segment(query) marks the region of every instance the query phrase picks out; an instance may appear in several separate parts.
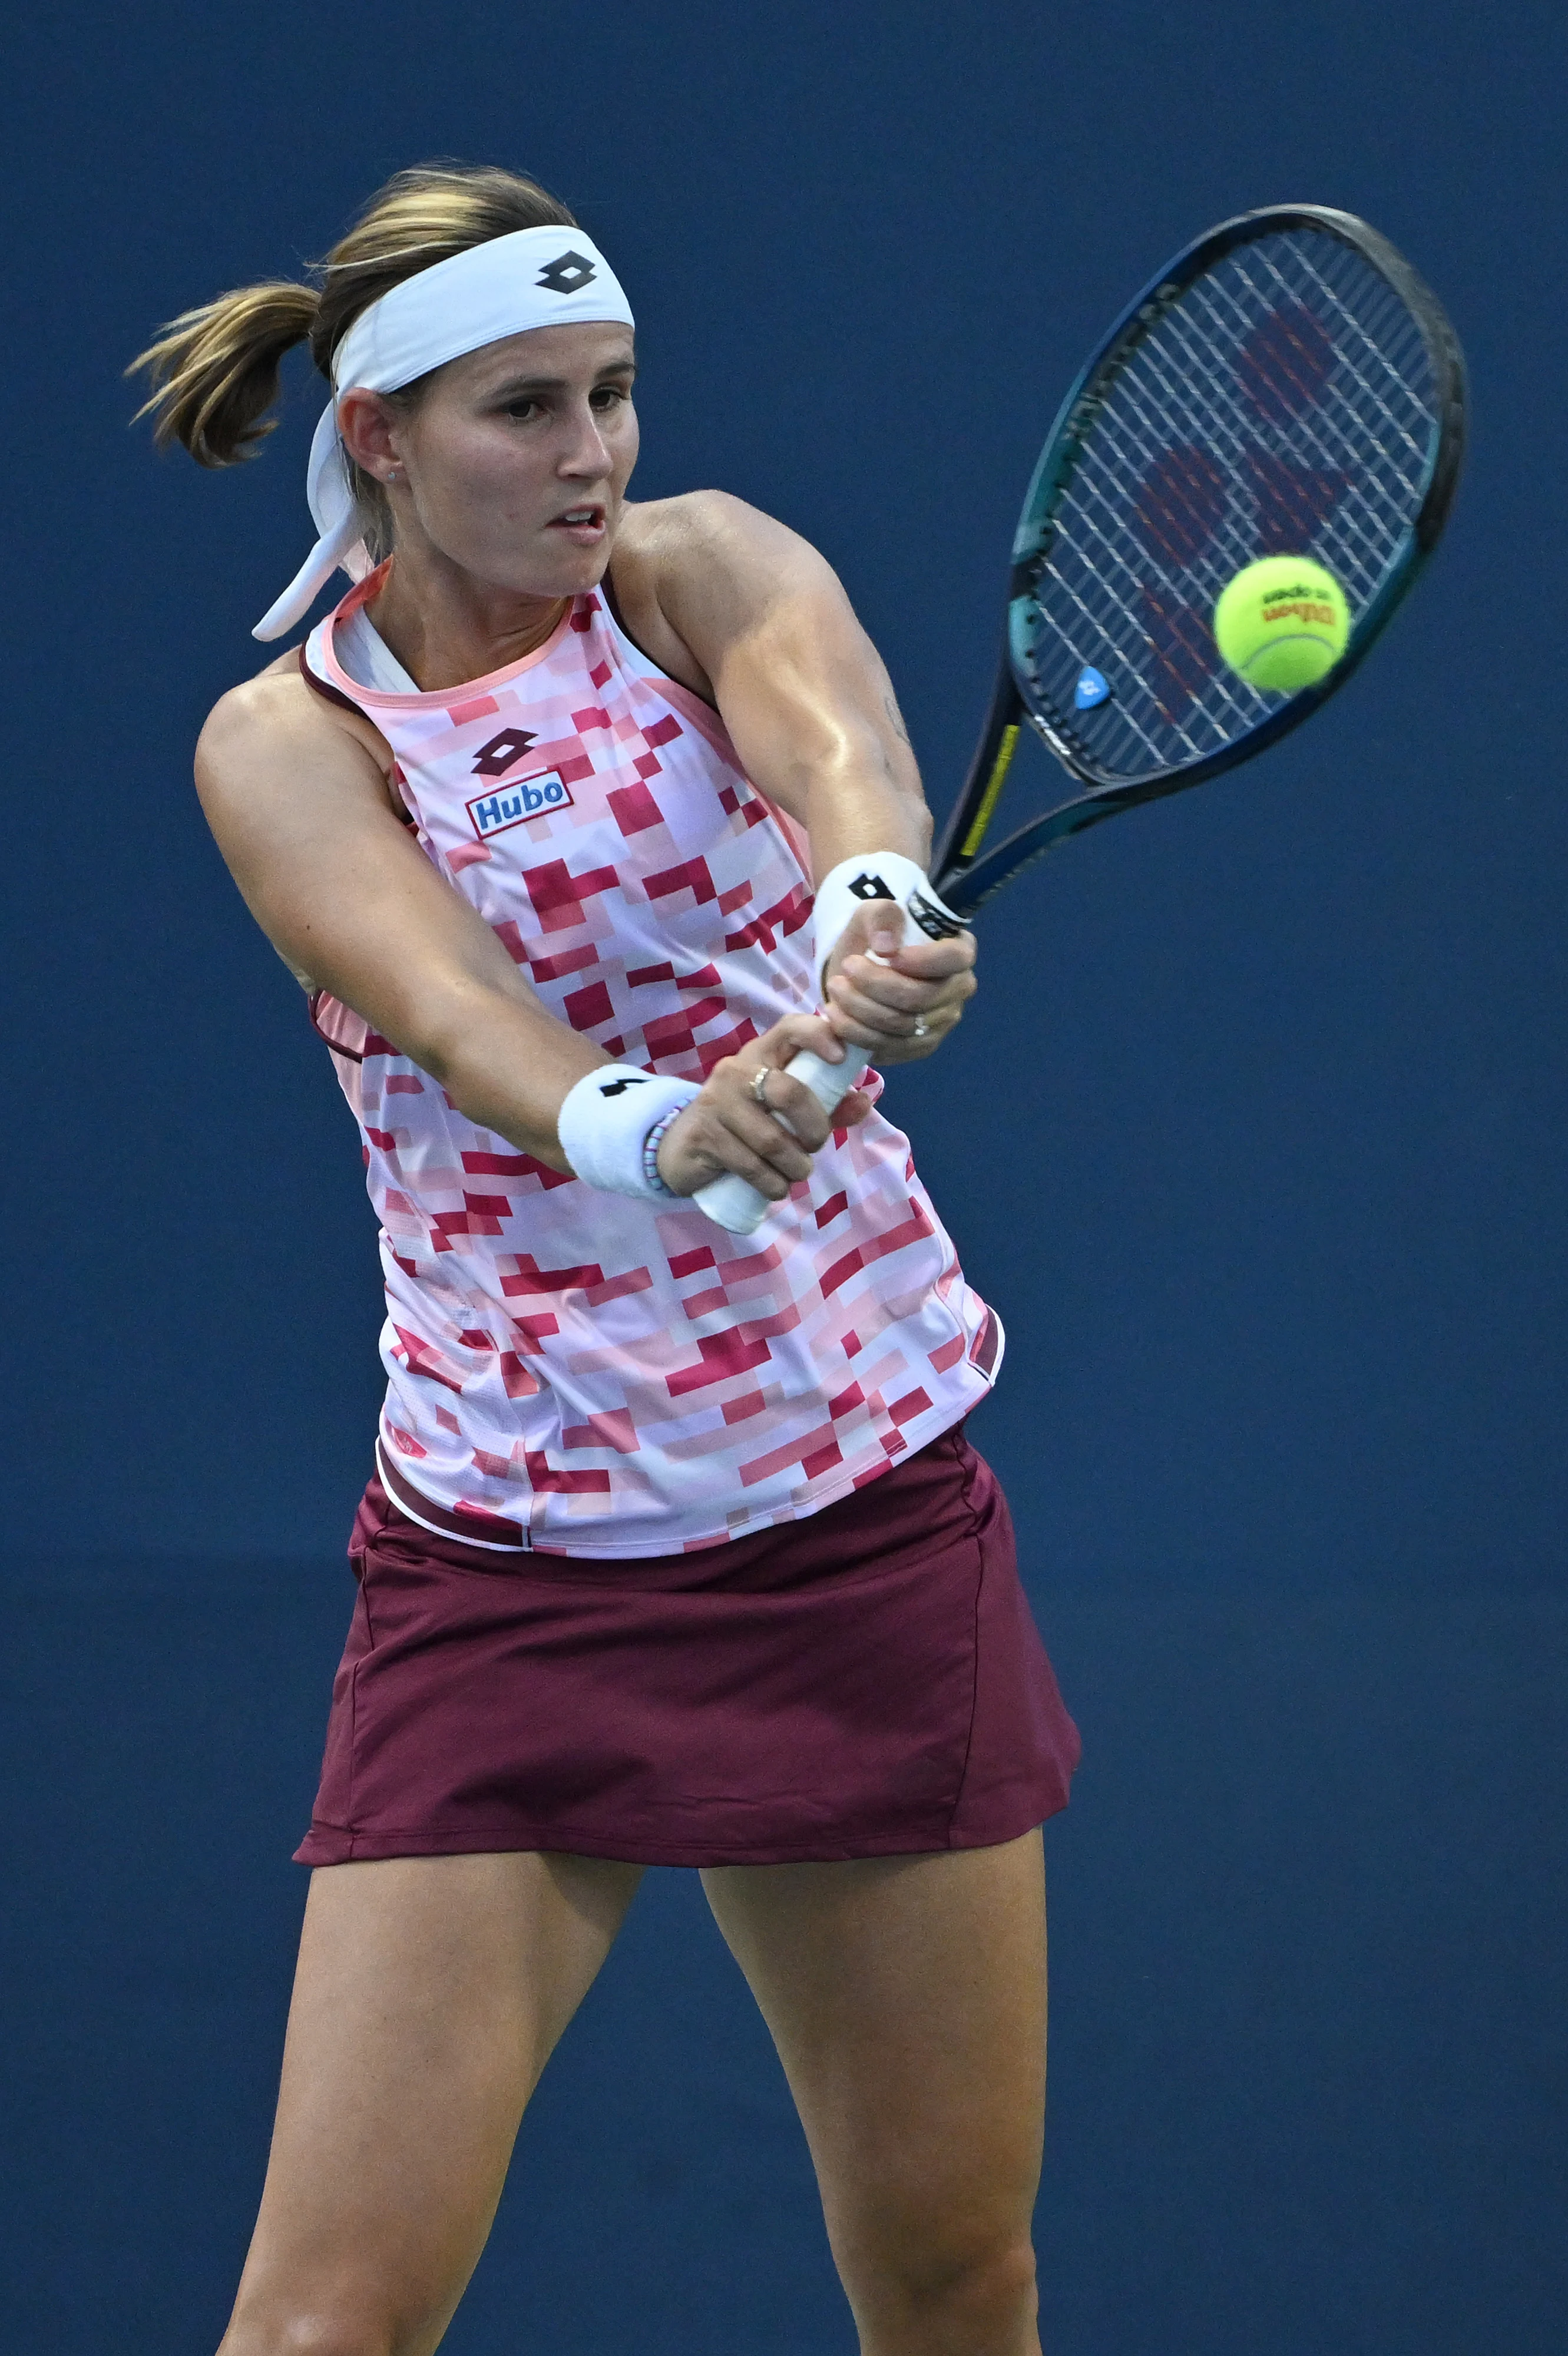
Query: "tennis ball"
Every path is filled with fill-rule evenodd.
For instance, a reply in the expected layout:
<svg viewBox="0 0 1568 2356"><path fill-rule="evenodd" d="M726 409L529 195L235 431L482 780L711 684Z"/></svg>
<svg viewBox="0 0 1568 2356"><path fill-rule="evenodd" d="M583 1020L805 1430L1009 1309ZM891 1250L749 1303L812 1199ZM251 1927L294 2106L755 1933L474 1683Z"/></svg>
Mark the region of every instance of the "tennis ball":
<svg viewBox="0 0 1568 2356"><path fill-rule="evenodd" d="M1264 558L1246 567L1230 581L1219 598L1213 616L1214 637L1228 666L1255 688L1266 692L1293 694L1322 680L1344 653L1349 635L1349 615L1344 593L1333 574L1309 558L1286 555Z"/></svg>

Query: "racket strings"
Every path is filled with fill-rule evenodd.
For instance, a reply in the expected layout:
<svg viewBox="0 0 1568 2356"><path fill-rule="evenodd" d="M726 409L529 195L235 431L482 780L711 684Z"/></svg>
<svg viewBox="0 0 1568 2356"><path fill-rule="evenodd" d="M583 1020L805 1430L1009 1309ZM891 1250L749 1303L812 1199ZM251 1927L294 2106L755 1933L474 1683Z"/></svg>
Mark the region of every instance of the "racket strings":
<svg viewBox="0 0 1568 2356"><path fill-rule="evenodd" d="M1361 369L1368 365L1386 380L1388 393L1396 396L1411 418L1429 416L1433 390L1430 360L1418 323L1386 281L1376 280L1370 302L1379 314L1380 334L1372 336L1303 246L1294 250L1291 257L1326 306L1333 312L1346 334L1337 351L1341 365L1348 369L1362 391L1409 453L1417 481L1402 478L1413 492L1425 467L1428 445L1398 413L1388 394L1380 394ZM1258 257L1283 292L1289 291L1287 278L1267 249L1259 249ZM1358 344L1365 357L1361 364L1354 357Z"/></svg>
<svg viewBox="0 0 1568 2356"><path fill-rule="evenodd" d="M1052 630L1035 648L1035 684L1057 710L1069 710L1077 675L1090 665L1117 683L1117 702L1095 734L1096 753L1116 768L1137 768L1136 747L1153 768L1169 766L1174 757L1198 758L1212 746L1215 714L1194 709L1193 685L1206 685L1236 725L1225 728L1219 742L1253 724L1268 706L1257 693L1217 669L1201 636L1207 626L1192 604L1186 581L1143 540L1129 552L1124 518L1137 504L1143 484L1172 444L1161 441L1158 421L1141 433L1142 404L1123 392L1124 410L1114 436L1104 431L1060 499L1058 514L1079 530L1057 533L1046 576L1088 629L1066 627L1058 603L1040 594L1040 610ZM1041 657L1055 654L1048 671Z"/></svg>
<svg viewBox="0 0 1568 2356"><path fill-rule="evenodd" d="M1151 337L1133 363L1127 390L1140 410L1138 378L1146 377L1184 431L1203 431L1202 395L1207 392L1211 420L1229 423L1231 447L1219 454L1230 463L1233 479L1244 484L1251 461L1254 496L1262 487L1258 478L1268 454L1258 446L1255 420L1245 412L1225 373L1205 366L1204 340L1194 334L1192 314L1178 310L1169 321L1168 337L1182 365L1178 375L1165 366L1165 337ZM1322 505L1341 505L1339 522L1362 559L1358 570L1380 572L1398 538L1398 530L1379 532L1377 513L1359 492L1355 473L1359 453L1353 436L1341 433L1338 448L1316 425L1324 412L1312 402L1316 388L1308 387L1306 401L1297 393L1286 402L1293 414L1294 449L1324 463L1316 490ZM1243 311L1218 273L1194 289L1194 309L1208 309L1208 342L1223 351L1228 340L1235 349L1246 350L1240 340L1251 316L1257 316L1259 290L1241 256L1234 272L1254 301ZM1233 558L1246 559L1263 551L1246 541L1226 549L1227 535L1216 530L1208 571L1219 577L1203 582L1205 591L1222 586ZM1272 536L1288 551L1310 539L1310 530L1282 532L1276 528ZM1213 296L1230 296L1231 317L1216 330ZM1291 461L1280 462L1275 453L1274 481L1291 483ZM1294 472L1299 489L1304 477L1298 461ZM1361 508L1369 530L1359 530ZM1189 384L1198 399L1186 397ZM1276 319L1283 315L1282 305L1273 312ZM1211 432L1210 446L1221 437ZM1330 351L1330 364L1340 356Z"/></svg>
<svg viewBox="0 0 1568 2356"><path fill-rule="evenodd" d="M1075 552L1051 560L1047 574L1086 624L1088 632L1059 632L1068 664L1058 685L1066 689L1065 704L1082 669L1124 664L1127 648L1143 645L1166 668L1172 667L1172 650L1150 635L1150 622L1170 617L1187 607L1185 591L1157 557L1144 552L1134 577L1127 565L1119 567L1124 588L1110 567L1085 565ZM1116 716L1121 728L1137 740L1155 766L1168 766L1172 735L1188 757L1198 758L1208 747L1201 732L1189 731L1181 704L1164 701L1156 690L1152 694L1122 696ZM1138 476L1117 473L1106 454L1101 453L1104 477L1064 496L1061 510L1083 521L1087 537L1112 545L1121 512L1137 492ZM1250 725L1263 702L1238 681L1239 696L1221 673L1212 680L1217 694ZM1196 643L1191 661L1201 666L1208 660ZM1176 685L1183 686L1185 668L1176 664ZM1153 444L1144 444L1153 464Z"/></svg>
<svg viewBox="0 0 1568 2356"><path fill-rule="evenodd" d="M1338 520L1350 532L1360 527L1360 537L1376 571L1368 595L1419 502L1428 453L1365 379L1353 359L1342 349L1338 357L1365 399L1365 406L1375 410L1391 434L1403 440L1416 460L1413 475L1400 468L1387 442L1357 435L1337 412L1324 409L1304 412L1297 427L1304 445L1345 477L1345 509ZM1194 290L1195 305L1208 308L1214 316L1216 335L1237 327L1243 319L1230 288L1200 281ZM1246 434L1250 423L1233 399L1228 408L1237 434ZM1413 322L1409 322L1423 364L1426 352ZM1221 381L1214 387L1218 397L1224 402L1228 391ZM1172 323L1179 337L1185 330L1179 318ZM1398 320L1410 320L1402 306L1397 306Z"/></svg>
<svg viewBox="0 0 1568 2356"><path fill-rule="evenodd" d="M1045 563L1036 591L1037 619L1024 659L1043 711L1106 774L1133 778L1206 756L1248 733L1280 705L1221 666L1210 630L1213 604L1229 579L1260 554L1312 554L1343 582L1354 620L1369 608L1398 561L1424 493L1437 437L1434 371L1422 327L1396 291L1352 248L1320 230L1277 230L1230 252L1197 279L1142 337L1105 387L1070 475L1055 494ZM1074 686L1090 666L1112 684L1112 697L1088 715L1074 712Z"/></svg>
<svg viewBox="0 0 1568 2356"><path fill-rule="evenodd" d="M1083 527L1073 547L1052 560L1047 571L1088 626L1090 636L1072 641L1069 650L1079 668L1100 661L1145 633L1147 595L1152 587L1163 591L1175 604L1181 596L1175 577L1154 552L1146 551L1135 582L1128 567L1088 566L1075 560L1080 547L1098 541L1109 548L1117 544L1124 511L1136 497L1139 483L1163 455L1156 430L1141 437L1128 427L1122 438L1131 447L1133 467L1126 466L1124 449L1109 442L1095 451L1093 463L1080 469L1063 493L1060 512ZM1120 716L1155 760L1162 757L1160 743L1140 723L1135 704L1125 703ZM1200 748L1177 720L1173 723L1181 741L1195 755Z"/></svg>
<svg viewBox="0 0 1568 2356"><path fill-rule="evenodd" d="M1211 416L1187 401L1179 381L1165 379L1153 354L1141 352L1118 388L1123 406L1119 436L1106 437L1085 469L1067 498L1108 547L1116 546L1128 510L1137 513L1145 487L1174 452L1203 453L1213 439ZM1189 608L1188 565L1169 562L1153 542L1156 535L1145 529L1137 562L1137 606L1111 588L1109 573L1100 575L1110 602L1136 632L1146 633L1152 603L1166 619ZM1163 509L1165 543L1178 559L1183 537L1191 540L1195 523L1200 526L1203 541L1220 536L1216 526L1177 496ZM1212 672L1212 692L1243 726L1251 726L1264 705L1261 698L1222 671ZM1179 714L1156 698L1181 746L1194 758L1208 749L1200 735L1190 733ZM1182 686L1194 665L1208 671L1208 649L1196 635L1175 684ZM1121 715L1153 752L1158 750L1154 738L1136 725L1130 704ZM1239 505L1240 496L1221 474L1223 509ZM1145 401L1137 370L1151 378L1155 401ZM1188 439L1173 444L1169 437L1173 423ZM1234 518L1238 543L1244 519ZM1163 660L1171 667L1168 647Z"/></svg>
<svg viewBox="0 0 1568 2356"><path fill-rule="evenodd" d="M1083 540L1114 548L1122 537L1125 512L1136 505L1141 487L1177 448L1168 441L1169 416L1179 410L1179 402L1166 402L1166 415L1150 414L1135 383L1124 379L1121 387L1125 411L1119 437L1102 436L1063 493L1060 512L1077 519L1084 528ZM1176 573L1145 541L1133 581L1131 568L1121 567L1124 588L1112 566L1087 567L1067 557L1051 562L1048 572L1093 635L1070 638L1067 648L1076 666L1116 657L1130 633L1134 640L1147 636L1152 596L1166 617L1182 610L1186 592ZM1165 762L1170 747L1142 723L1134 702L1125 701L1118 717L1156 765ZM1243 688L1238 695L1220 674L1215 680L1217 693L1248 726L1262 701ZM1179 713L1165 713L1166 723L1189 757L1199 757L1207 746L1185 726ZM1200 647L1189 649L1191 661L1207 662ZM1189 423L1194 432L1206 423L1196 412Z"/></svg>
<svg viewBox="0 0 1568 2356"><path fill-rule="evenodd" d="M1125 640L1123 632L1111 626L1103 605L1101 611L1093 611L1077 585L1054 564L1047 568L1049 579L1081 619L1082 627L1074 634L1058 625L1074 681L1061 680L1066 692L1050 700L1065 709L1079 674L1107 660L1107 650L1116 650ZM1141 723L1135 706L1125 702L1119 716L1122 730L1131 735L1148 755L1150 766L1159 766L1165 759L1165 745ZM1142 632L1141 619L1109 590L1103 601L1115 608L1116 619L1131 633ZM1197 754L1198 749L1178 723L1176 734Z"/></svg>
<svg viewBox="0 0 1568 2356"><path fill-rule="evenodd" d="M1308 424L1302 430L1301 442L1306 453L1324 462L1316 471L1326 492L1333 494L1338 529L1353 542L1360 582L1345 582L1354 610L1368 602L1403 527L1389 530L1390 501L1374 504L1349 468L1358 454L1343 433L1337 443ZM1236 463L1244 474L1256 472L1261 454L1249 440L1251 423L1221 380L1211 385L1213 404L1207 420L1216 440L1228 427ZM1170 381L1165 388L1173 411L1179 412L1184 401L1177 382ZM1204 418L1190 400L1185 404L1193 431L1200 430ZM1191 343L1190 326L1172 321L1176 341ZM1244 562L1260 553L1306 552L1306 548L1276 552L1251 546ZM1238 548L1248 539L1245 519L1239 523ZM1193 354L1194 374L1202 359L1200 351ZM1289 512L1288 491L1280 503ZM1202 300L1202 286L1194 291Z"/></svg>
<svg viewBox="0 0 1568 2356"><path fill-rule="evenodd" d="M1250 543L1245 482L1249 456L1255 473L1264 454L1253 446L1254 423L1242 410L1222 377L1205 364L1205 348L1178 311L1167 328L1179 362L1179 373L1165 365L1164 338L1150 337L1134 358L1118 388L1122 404L1144 430L1126 437L1144 470L1141 479L1145 487L1160 464L1154 453L1174 422L1178 431L1205 438L1189 445L1197 451L1224 439L1231 444L1223 455L1238 486L1229 532L1216 519L1202 526L1199 539L1213 543L1209 564L1202 569L1214 577L1201 584L1212 596L1240 564L1260 551ZM1320 483L1329 503L1356 489L1350 469L1335 465L1337 454L1320 434L1307 433L1307 449L1325 462ZM1144 570L1156 573L1159 586L1174 603L1165 611L1181 611L1183 594L1190 586L1179 577L1179 570L1190 571L1190 552L1176 548L1177 559L1187 553L1188 565L1176 571L1160 562L1147 529L1142 533ZM1340 520L1357 545L1358 572L1380 571L1387 550L1376 547L1348 512ZM1232 691L1225 673L1214 672L1214 687L1221 701L1246 725L1265 706ZM1113 468L1116 493L1135 511L1139 496L1124 467ZM1202 666L1206 656L1196 641L1187 651ZM1176 685L1191 686L1191 660ZM1108 435L1099 455L1114 457L1113 444ZM1287 537L1299 547L1310 535L1299 530ZM1177 728L1186 747L1195 741L1187 728ZM1180 518L1174 536L1168 512L1165 536L1180 538ZM1212 319L1207 323L1210 343L1219 341ZM1160 698L1174 723L1169 696ZM1367 509L1369 522L1376 525L1375 510ZM1355 449L1343 454L1353 464Z"/></svg>

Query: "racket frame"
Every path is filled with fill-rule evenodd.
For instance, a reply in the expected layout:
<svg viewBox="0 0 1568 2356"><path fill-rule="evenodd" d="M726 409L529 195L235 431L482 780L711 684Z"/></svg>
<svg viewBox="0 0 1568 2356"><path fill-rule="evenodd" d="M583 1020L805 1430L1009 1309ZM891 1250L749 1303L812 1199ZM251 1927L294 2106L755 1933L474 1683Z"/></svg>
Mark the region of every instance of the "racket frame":
<svg viewBox="0 0 1568 2356"><path fill-rule="evenodd" d="M1388 622L1441 536L1453 500L1465 444L1466 402L1463 352L1441 305L1408 262L1382 235L1353 215L1309 203L1259 208L1219 223L1180 252L1127 305L1085 364L1061 404L1030 481L1015 540L1002 660L992 704L960 797L940 834L929 870L937 891L959 914L971 915L1022 869L1065 840L1124 809L1181 791L1246 760L1295 728L1345 683ZM1049 556L1056 501L1070 478L1109 385L1153 327L1207 270L1233 249L1297 227L1326 232L1352 249L1392 288L1418 325L1434 373L1433 406L1439 423L1427 459L1418 511L1351 634L1346 651L1324 680L1299 691L1232 743L1173 767L1133 779L1112 777L1065 736L1031 694L1033 595ZM1022 730L1027 724L1085 790L1026 824L986 852L983 845Z"/></svg>

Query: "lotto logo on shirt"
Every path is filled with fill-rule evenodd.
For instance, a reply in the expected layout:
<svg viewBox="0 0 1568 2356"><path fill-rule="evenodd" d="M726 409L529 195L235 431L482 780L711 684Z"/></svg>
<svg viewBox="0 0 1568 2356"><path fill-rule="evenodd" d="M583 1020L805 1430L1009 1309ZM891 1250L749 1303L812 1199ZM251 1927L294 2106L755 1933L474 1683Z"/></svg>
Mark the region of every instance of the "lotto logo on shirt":
<svg viewBox="0 0 1568 2356"><path fill-rule="evenodd" d="M557 772L550 771L512 782L488 794L469 799L466 805L477 837L482 841L520 823L573 806L573 795Z"/></svg>

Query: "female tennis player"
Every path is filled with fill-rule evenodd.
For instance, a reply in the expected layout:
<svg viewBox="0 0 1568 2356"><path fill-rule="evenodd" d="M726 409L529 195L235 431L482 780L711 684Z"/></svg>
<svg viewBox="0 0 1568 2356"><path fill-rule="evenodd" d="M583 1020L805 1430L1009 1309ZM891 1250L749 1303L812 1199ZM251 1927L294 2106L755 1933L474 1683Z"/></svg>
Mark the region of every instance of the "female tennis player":
<svg viewBox="0 0 1568 2356"><path fill-rule="evenodd" d="M331 388L309 475L320 542L257 634L285 636L340 565L355 584L332 615L213 711L197 753L202 803L249 907L304 986L361 1130L386 1278L386 1406L349 1551L360 1580L304 1861L313 1868L265 2194L222 2356L420 2356L437 2346L485 2241L523 2107L651 1863L694 1866L776 2040L814 2156L833 2251L868 2356L1021 2356L1038 2348L1029 2224L1042 2148L1046 1992L1041 1821L1064 1804L1079 1746L1018 1585L1005 1502L962 1427L997 1371L999 1324L969 1287L868 1070L833 1118L784 1068L801 1047L857 1068L925 1057L949 1039L972 990L972 944L927 889L928 812L886 677L827 563L784 527L714 491L634 506L633 316L608 263L560 203L506 171L441 166L397 175L328 258L320 288L274 282L188 312L145 354L159 434L220 466L264 434L282 353L306 337ZM741 1244L690 1199L723 1173L739 1173L774 1206Z"/></svg>

